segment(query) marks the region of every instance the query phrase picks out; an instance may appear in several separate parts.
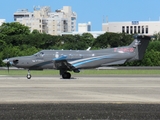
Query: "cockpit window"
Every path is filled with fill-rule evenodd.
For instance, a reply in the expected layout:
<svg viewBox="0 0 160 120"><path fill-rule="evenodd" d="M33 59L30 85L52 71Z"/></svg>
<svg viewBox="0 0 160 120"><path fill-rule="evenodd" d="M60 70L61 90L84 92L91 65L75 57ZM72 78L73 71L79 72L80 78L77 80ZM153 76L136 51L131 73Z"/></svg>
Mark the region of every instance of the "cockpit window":
<svg viewBox="0 0 160 120"><path fill-rule="evenodd" d="M43 57L44 55L44 53L42 52L40 52L40 56Z"/></svg>
<svg viewBox="0 0 160 120"><path fill-rule="evenodd" d="M40 54L38 53L34 54L34 56L36 57Z"/></svg>
<svg viewBox="0 0 160 120"><path fill-rule="evenodd" d="M44 56L44 52L39 52L33 55L36 57L43 57Z"/></svg>

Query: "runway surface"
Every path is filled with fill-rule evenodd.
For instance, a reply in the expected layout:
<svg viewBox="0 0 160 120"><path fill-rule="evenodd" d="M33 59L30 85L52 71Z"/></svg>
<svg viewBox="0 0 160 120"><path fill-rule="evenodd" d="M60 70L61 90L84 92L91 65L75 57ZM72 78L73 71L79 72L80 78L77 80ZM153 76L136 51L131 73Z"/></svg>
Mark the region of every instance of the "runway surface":
<svg viewBox="0 0 160 120"><path fill-rule="evenodd" d="M98 77L94 76L86 77L77 77L70 79L65 80L58 77L32 77L31 81L24 77L18 76L0 76L0 119L8 119L12 118L19 119L55 119L131 119L129 118L138 119L160 119L160 77L158 76L104 76Z"/></svg>
<svg viewBox="0 0 160 120"><path fill-rule="evenodd" d="M31 80L29 80L24 77L13 77L1 76L0 79L0 103L4 103L9 102L11 103L16 102L21 102L25 103L34 102L70 102L93 102L112 103L117 102L124 103L122 102L132 103L160 103L160 80L159 76L157 77L151 77L147 76L147 77L143 76L135 77L124 76L122 77L118 76L114 77L115 76L105 77L78 77L70 79L65 80L58 77L34 77L33 76Z"/></svg>

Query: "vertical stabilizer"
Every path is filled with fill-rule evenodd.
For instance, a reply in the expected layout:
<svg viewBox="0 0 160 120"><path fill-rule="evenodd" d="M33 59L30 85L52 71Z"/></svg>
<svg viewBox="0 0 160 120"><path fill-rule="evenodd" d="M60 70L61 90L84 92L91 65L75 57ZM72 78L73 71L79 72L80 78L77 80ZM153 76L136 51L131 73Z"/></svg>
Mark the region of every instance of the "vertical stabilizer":
<svg viewBox="0 0 160 120"><path fill-rule="evenodd" d="M149 36L141 35L137 35L136 37L135 35L135 40L129 45L135 48L136 55L135 56L132 60L142 60L145 53L145 52L150 40L151 40L151 37Z"/></svg>
<svg viewBox="0 0 160 120"><path fill-rule="evenodd" d="M138 45L138 56L139 60L142 60L145 53L145 52L150 40L151 40L151 37L147 36L139 36L138 39L140 41L140 45Z"/></svg>

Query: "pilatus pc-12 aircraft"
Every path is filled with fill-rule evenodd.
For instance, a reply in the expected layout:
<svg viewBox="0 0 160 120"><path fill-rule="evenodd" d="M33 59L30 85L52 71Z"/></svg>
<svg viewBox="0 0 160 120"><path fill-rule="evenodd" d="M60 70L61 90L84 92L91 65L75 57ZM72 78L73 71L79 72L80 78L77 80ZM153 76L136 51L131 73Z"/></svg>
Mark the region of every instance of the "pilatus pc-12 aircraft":
<svg viewBox="0 0 160 120"><path fill-rule="evenodd" d="M71 79L71 74L67 71L72 71L78 73L80 72L80 69L84 69L95 68L103 66L114 65L119 64L123 64L126 62L128 62L136 60L141 60L143 57L146 49L151 38L149 36L137 35L132 43L128 46L113 48L104 49L100 50L49 50L43 50L33 55L29 56L16 57L10 58L3 60L4 63L7 63L8 66L9 64L18 68L23 68L28 70L27 78L30 79L31 77L29 70L36 70L51 69L55 69L60 71L60 76L61 74L63 79Z"/></svg>

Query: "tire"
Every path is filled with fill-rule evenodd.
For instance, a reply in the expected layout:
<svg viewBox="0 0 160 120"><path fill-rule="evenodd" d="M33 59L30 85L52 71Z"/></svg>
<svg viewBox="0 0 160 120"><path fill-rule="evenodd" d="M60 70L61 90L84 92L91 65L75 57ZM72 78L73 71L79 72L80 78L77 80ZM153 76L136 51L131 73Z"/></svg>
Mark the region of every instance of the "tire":
<svg viewBox="0 0 160 120"><path fill-rule="evenodd" d="M32 75L31 77L31 74L27 74L26 78L27 76L27 79L31 79Z"/></svg>
<svg viewBox="0 0 160 120"><path fill-rule="evenodd" d="M65 79L70 79L71 78L71 74L68 72L64 72L66 73L62 74L62 78Z"/></svg>

